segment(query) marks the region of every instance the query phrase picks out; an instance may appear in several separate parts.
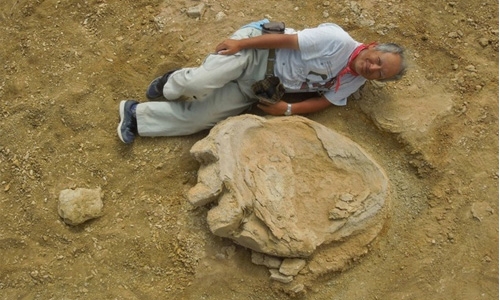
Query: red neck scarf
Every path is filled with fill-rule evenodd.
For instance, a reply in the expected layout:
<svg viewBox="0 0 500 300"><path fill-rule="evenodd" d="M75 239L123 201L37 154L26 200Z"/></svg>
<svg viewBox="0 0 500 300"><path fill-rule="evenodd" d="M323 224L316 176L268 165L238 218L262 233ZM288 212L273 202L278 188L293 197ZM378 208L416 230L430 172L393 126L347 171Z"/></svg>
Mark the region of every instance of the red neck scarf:
<svg viewBox="0 0 500 300"><path fill-rule="evenodd" d="M354 59L358 56L361 51L367 49L369 46L377 44L374 42L367 45L366 44L362 44L355 48L355 49L352 53L348 61L347 66L342 69L337 75L336 78L336 82L335 91L339 91L338 90L340 86L341 77L348 73L354 76L359 76L359 74L349 67Z"/></svg>

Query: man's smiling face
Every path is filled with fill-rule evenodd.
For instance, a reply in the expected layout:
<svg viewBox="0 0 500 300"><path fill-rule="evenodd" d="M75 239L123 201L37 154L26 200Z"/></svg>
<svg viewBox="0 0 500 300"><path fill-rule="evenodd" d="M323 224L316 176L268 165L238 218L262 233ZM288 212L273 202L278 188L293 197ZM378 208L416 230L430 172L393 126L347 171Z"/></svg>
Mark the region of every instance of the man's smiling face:
<svg viewBox="0 0 500 300"><path fill-rule="evenodd" d="M369 80L381 80L388 79L398 74L401 70L401 66L402 60L400 55L393 53L375 50L375 45L370 45L368 48L360 52L358 56L353 60L350 67L361 76Z"/></svg>

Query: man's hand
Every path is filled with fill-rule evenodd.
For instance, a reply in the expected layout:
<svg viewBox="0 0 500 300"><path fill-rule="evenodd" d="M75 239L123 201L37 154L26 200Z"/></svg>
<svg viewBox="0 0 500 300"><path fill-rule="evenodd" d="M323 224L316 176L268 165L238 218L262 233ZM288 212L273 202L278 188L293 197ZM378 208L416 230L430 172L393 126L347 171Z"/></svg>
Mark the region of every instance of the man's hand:
<svg viewBox="0 0 500 300"><path fill-rule="evenodd" d="M287 105L288 103L284 101L280 101L276 103L271 105L258 104L257 107L262 110L266 113L272 115L279 116L284 115L287 109Z"/></svg>
<svg viewBox="0 0 500 300"><path fill-rule="evenodd" d="M216 46L216 53L224 55L231 55L236 53L240 51L242 49L239 45L239 40L227 39L226 40Z"/></svg>

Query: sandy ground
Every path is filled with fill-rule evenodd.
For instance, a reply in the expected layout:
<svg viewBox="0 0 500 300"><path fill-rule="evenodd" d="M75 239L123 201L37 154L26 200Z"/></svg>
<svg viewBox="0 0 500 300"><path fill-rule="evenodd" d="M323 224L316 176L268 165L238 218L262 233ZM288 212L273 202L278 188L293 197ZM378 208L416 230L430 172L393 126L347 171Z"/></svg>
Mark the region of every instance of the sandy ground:
<svg viewBox="0 0 500 300"><path fill-rule="evenodd" d="M392 41L405 45L412 68L404 80L382 86L368 83L358 99L351 99L346 107L333 107L308 117L351 138L375 158L387 171L393 190L391 217L383 233L370 246L370 251L344 271L320 279L307 287L306 299L498 299L498 3L494 1L408 1L404 0L350 1L203 1L207 9L200 19L189 17L186 10L202 1L90 0L86 1L6 0L0 2L1 43L0 96L0 207L2 219L0 226L0 299L288 299L279 283L271 282L266 268L250 264L250 251L212 235L205 224L206 208L192 208L184 195L196 182L198 164L189 154L190 147L208 133L204 132L186 137L164 138L140 138L131 146L123 145L116 136L119 101L131 98L146 101L144 91L151 79L173 67L196 66L214 46L243 24L266 17L299 29L327 22L339 23L359 41ZM69 227L56 214L59 191L74 187L103 188L104 216L79 226Z"/></svg>

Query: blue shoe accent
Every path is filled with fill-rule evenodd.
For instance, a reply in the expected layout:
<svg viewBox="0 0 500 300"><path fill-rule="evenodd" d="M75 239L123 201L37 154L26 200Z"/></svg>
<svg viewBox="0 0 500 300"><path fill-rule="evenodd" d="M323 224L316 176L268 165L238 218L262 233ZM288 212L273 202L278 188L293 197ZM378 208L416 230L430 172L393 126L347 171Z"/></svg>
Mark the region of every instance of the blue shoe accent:
<svg viewBox="0 0 500 300"><path fill-rule="evenodd" d="M135 117L132 112L131 108L134 104L138 104L138 101L132 100L124 100L120 102L119 109L120 121L117 128L117 132L120 139L123 143L129 144L133 142L135 138L135 134L137 133L137 121Z"/></svg>
<svg viewBox="0 0 500 300"><path fill-rule="evenodd" d="M166 83L167 83L168 79L174 72L178 70L179 69L174 69L169 71L162 76L154 79L150 84L147 89L146 93L146 97L150 100L155 100L163 96L163 88Z"/></svg>
<svg viewBox="0 0 500 300"><path fill-rule="evenodd" d="M151 82L146 92L146 96L149 100L153 100L163 96L163 92L158 89L158 86L162 77L158 77Z"/></svg>

